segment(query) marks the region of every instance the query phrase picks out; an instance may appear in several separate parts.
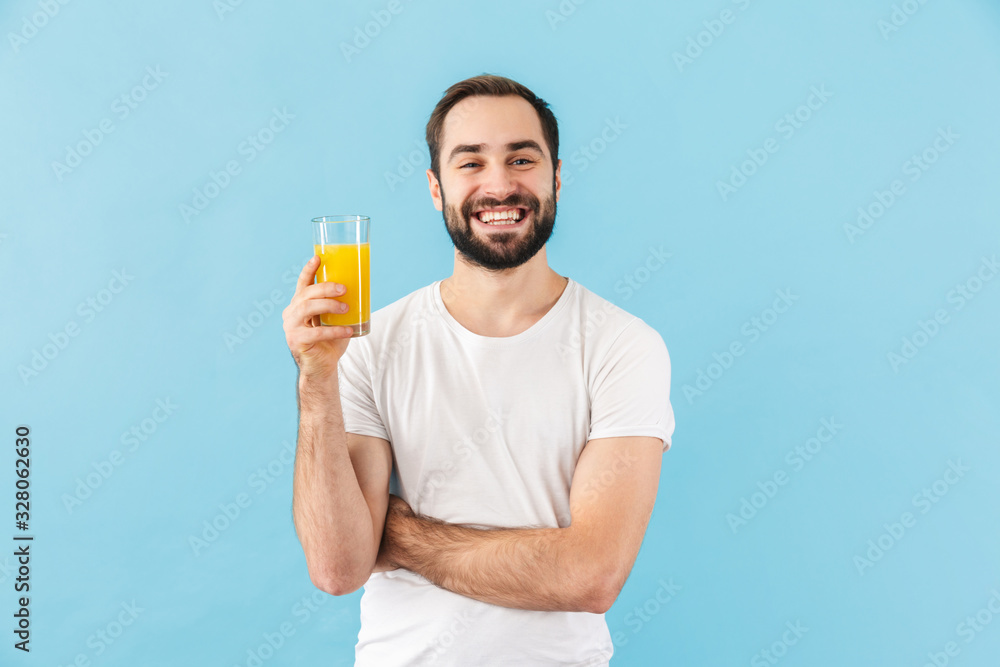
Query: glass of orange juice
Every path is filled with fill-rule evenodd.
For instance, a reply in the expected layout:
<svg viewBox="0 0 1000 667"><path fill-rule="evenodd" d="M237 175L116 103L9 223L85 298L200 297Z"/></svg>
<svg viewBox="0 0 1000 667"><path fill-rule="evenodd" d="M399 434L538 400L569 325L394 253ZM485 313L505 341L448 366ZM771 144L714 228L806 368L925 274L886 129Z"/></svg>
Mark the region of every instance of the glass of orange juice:
<svg viewBox="0 0 1000 667"><path fill-rule="evenodd" d="M347 326L353 329L352 338L370 333L370 244L369 239L370 223L369 217L357 215L336 215L313 218L315 254L320 257L321 262L316 274L316 282L336 282L346 286L346 293L337 299L347 304L349 308L346 313L326 313L321 315L321 323L325 325Z"/></svg>

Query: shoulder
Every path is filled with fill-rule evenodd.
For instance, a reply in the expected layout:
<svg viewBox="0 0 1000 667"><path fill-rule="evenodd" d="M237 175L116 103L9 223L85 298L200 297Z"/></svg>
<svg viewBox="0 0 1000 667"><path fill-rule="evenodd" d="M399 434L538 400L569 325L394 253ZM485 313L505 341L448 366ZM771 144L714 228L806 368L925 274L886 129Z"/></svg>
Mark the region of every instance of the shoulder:
<svg viewBox="0 0 1000 667"><path fill-rule="evenodd" d="M577 281L575 285L575 326L579 327L581 340L586 340L593 351L606 353L610 348L625 346L640 346L665 347L662 337L658 331L640 318L593 292Z"/></svg>

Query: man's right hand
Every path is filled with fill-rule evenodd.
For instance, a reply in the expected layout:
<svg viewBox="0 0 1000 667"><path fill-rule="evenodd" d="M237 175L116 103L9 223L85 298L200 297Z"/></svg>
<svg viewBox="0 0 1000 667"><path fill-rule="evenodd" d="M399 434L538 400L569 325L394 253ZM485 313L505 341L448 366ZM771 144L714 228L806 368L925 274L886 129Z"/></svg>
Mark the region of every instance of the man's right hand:
<svg viewBox="0 0 1000 667"><path fill-rule="evenodd" d="M348 311L347 304L335 298L345 294L345 288L342 284L330 282L314 284L314 278L320 264L319 256L314 256L307 262L299 276L295 292L288 307L282 313L284 329L288 346L301 374L312 377L326 377L336 374L338 361L346 350L353 332L349 326L322 326L319 315L326 313L343 313Z"/></svg>

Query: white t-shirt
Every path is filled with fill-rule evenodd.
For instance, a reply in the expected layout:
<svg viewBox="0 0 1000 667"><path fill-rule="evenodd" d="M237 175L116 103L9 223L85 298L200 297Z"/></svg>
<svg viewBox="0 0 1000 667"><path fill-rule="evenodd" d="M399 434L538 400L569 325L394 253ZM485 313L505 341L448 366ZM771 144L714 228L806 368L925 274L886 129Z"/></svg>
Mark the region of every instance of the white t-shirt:
<svg viewBox="0 0 1000 667"><path fill-rule="evenodd" d="M569 493L576 462L589 439L625 436L661 437L667 451L675 424L669 398L670 364L667 348L656 329L570 279L558 301L537 323L518 335L498 338L474 334L457 322L443 305L438 280L371 314L371 334L352 340L340 362L339 378L346 431L389 440L394 458L392 492L405 500L417 514L476 528L566 527L571 523ZM412 572L400 569L370 575L361 598L361 626L356 647L356 667L399 667L415 665L606 666L614 650L603 614L518 610L490 604L445 590Z"/></svg>

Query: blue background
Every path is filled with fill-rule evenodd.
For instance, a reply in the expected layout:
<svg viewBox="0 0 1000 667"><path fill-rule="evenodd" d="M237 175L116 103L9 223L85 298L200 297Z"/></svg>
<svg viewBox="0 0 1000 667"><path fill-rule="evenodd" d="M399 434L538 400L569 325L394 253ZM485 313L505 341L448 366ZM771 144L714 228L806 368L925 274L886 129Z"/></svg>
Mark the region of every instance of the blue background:
<svg viewBox="0 0 1000 667"><path fill-rule="evenodd" d="M1000 650L1000 596L1000 497L999 282L983 262L1000 253L1000 124L1000 7L994 2L633 2L410 2L393 15L386 3L200 3L7 2L0 5L0 275L5 507L13 530L14 428L26 423L32 430L32 653L12 649L15 559L0 556L0 608L7 619L0 664L68 665L81 654L94 665L243 665L285 622L292 631L263 665L352 665L360 593L302 606L313 592L291 521L291 468L280 455L296 439L295 372L280 324L296 274L311 253L311 216L361 212L373 218L372 300L378 308L451 273L453 248L426 190L424 124L445 87L485 71L519 79L551 104L560 122L564 183L549 264L657 328L671 352L676 433L664 463L658 502L632 576L607 618L617 646L612 665L925 665L931 653L961 667L994 665ZM816 435L824 418L843 426L809 461L788 455ZM134 621L109 645L96 638L134 601ZM862 206L876 213L896 180L901 194L866 228L852 231ZM227 527L199 548L191 544L212 520ZM797 297L784 313L768 312L780 289ZM653 247L672 254L660 270L645 270ZM84 155L67 171L68 152L82 143ZM926 171L907 162L927 151ZM271 142L250 151L251 134ZM129 450L133 427L146 437ZM232 160L239 173L219 176Z"/></svg>

